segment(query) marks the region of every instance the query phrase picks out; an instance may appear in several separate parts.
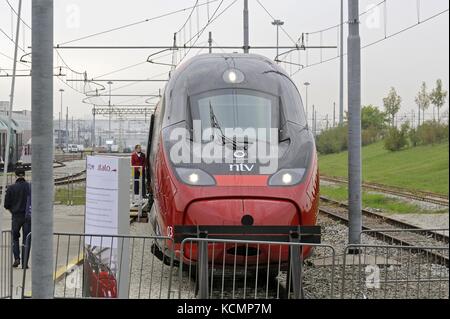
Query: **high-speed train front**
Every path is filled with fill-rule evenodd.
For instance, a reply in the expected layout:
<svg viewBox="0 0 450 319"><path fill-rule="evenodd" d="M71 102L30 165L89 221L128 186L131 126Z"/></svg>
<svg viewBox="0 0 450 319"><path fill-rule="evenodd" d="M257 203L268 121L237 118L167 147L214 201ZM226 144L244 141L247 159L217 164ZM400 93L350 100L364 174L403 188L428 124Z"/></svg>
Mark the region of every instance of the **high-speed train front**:
<svg viewBox="0 0 450 319"><path fill-rule="evenodd" d="M265 57L251 54L209 54L198 56L183 64L173 73L155 113L148 146L150 150L149 166L150 176L149 189L155 199L150 216L156 235L174 237L174 226L187 225L230 226L311 226L316 224L318 211L319 183L317 156L313 135L308 129L302 102L298 89L283 69ZM269 258L263 247L257 253L259 259ZM228 252L214 251L218 258ZM304 249L305 257L310 249ZM170 247L177 252L179 247ZM178 256L179 260L189 258Z"/></svg>

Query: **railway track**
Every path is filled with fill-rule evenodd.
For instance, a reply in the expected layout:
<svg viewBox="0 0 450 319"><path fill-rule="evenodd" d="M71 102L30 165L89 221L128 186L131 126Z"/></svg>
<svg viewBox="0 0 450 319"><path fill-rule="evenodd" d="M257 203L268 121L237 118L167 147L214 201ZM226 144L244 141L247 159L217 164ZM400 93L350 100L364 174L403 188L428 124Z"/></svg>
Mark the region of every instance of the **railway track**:
<svg viewBox="0 0 450 319"><path fill-rule="evenodd" d="M57 178L54 179L55 186L62 186L72 183L86 182L86 175L85 177L86 171L87 170L85 170L78 173L63 177Z"/></svg>
<svg viewBox="0 0 450 319"><path fill-rule="evenodd" d="M420 191L411 191L397 187L393 187L375 183L365 182L361 186L366 189L396 196L415 200L439 205L444 206L449 206L449 201L448 196L443 195L430 192ZM348 182L345 178L335 177L321 176L321 180L333 183L340 184L347 184Z"/></svg>
<svg viewBox="0 0 450 319"><path fill-rule="evenodd" d="M59 154L55 154L54 157L56 162L68 162L76 160L83 160L85 159L87 155L92 155L91 152L84 152L82 153L73 153Z"/></svg>
<svg viewBox="0 0 450 319"><path fill-rule="evenodd" d="M428 230L369 211L364 209L362 210L363 224L363 231L367 234L390 244L412 247L425 247L417 249L419 252L429 254L444 262L447 267L449 266L449 260L448 251L445 255L432 249L432 247L440 248L449 246L449 241L448 230L438 229ZM327 204L327 206L321 205L320 212L325 215L335 220L348 224L349 220L348 213L348 205L321 196L321 202Z"/></svg>

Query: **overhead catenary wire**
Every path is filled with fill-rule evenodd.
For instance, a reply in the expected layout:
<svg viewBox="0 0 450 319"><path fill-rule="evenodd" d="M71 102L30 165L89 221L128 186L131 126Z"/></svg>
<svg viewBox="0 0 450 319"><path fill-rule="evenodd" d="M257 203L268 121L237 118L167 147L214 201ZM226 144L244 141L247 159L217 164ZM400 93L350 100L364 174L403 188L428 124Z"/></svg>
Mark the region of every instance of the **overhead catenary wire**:
<svg viewBox="0 0 450 319"><path fill-rule="evenodd" d="M441 11L427 18L422 20L420 23L416 23L407 27L403 28L402 29L391 34L388 34L382 38L364 45L360 48L365 49L371 47L378 44L395 37L415 28L439 17L444 14L449 12L448 8ZM295 75L301 71L316 66L333 61L339 58L341 56L335 56L324 60L320 62L309 64L293 73ZM344 52L344 56L348 55Z"/></svg>
<svg viewBox="0 0 450 319"><path fill-rule="evenodd" d="M276 19L268 10L260 1L261 0L257 0L257 2L263 9L272 19L272 20L276 20ZM294 38L287 32L283 26L280 26L281 29L291 41L295 44L299 43L297 42L299 41L294 40Z"/></svg>
<svg viewBox="0 0 450 319"><path fill-rule="evenodd" d="M98 36L117 31L121 30L142 24L160 19L173 15L184 12L193 8L192 6L181 9L173 11L160 15L142 20L132 23L124 25L110 29L95 33L74 39L64 42L63 42L58 45L64 45L95 37ZM210 1L199 4L197 5L200 6L205 6L209 3L216 2L220 0L210 0Z"/></svg>
<svg viewBox="0 0 450 319"><path fill-rule="evenodd" d="M319 33L328 31L333 29L338 28L343 24L339 23L334 25L333 25L322 29L309 32L306 32L307 34L312 35L319 34ZM384 0L374 5L369 7L367 10L360 12L359 17L360 15L360 18L367 14L371 12L376 8L379 7L387 2L387 0ZM344 24L348 24L348 21L345 21Z"/></svg>
<svg viewBox="0 0 450 319"><path fill-rule="evenodd" d="M221 1L213 13L210 18L200 31L198 32L189 39L186 41L184 41L183 47L186 47L188 43L189 43L195 38L199 39L207 27L209 26L218 18L230 8L237 0L234 1L228 6L216 17L216 15L218 11L222 5L224 1L225 0L221 0ZM195 41L193 45L190 46L195 46L195 45L197 41Z"/></svg>
<svg viewBox="0 0 450 319"><path fill-rule="evenodd" d="M221 7L224 1L225 0L221 0L221 1L213 13L208 21L202 29L190 39L186 42L185 42L183 46L185 47L187 43L191 41L196 37L196 38L193 45L195 46L197 42L208 26L209 26L216 20L231 8L237 1L238 0L235 0L230 4L226 7L218 14L217 13ZM183 55L178 62L178 64L182 62L185 59L192 49L192 47L190 47L187 52L184 53L184 57Z"/></svg>
<svg viewBox="0 0 450 319"><path fill-rule="evenodd" d="M0 29L0 33L1 33L9 40L14 44L15 44L15 40L8 35L1 27ZM18 45L18 47L21 51L26 52L25 49Z"/></svg>
<svg viewBox="0 0 450 319"><path fill-rule="evenodd" d="M348 21L344 22L314 31L310 32L303 32L298 41L303 47L305 41L307 47L310 37L314 35L319 34L321 39L321 45L322 43L322 38L325 32L335 29L337 30L338 38L337 44L340 44L339 37L339 33L341 26L348 23ZM376 4L367 8L366 10L359 13L360 18L367 14L371 12L376 8L384 4L384 7L386 7L387 0L384 0ZM309 65L309 53L307 50L305 53L306 57L305 58L307 68ZM327 62L331 59L324 60L322 54L323 47L321 50L321 56L320 58L321 62ZM387 23L385 18L385 38L387 31ZM283 56L291 52L290 51L279 54L279 56ZM294 74L299 72L305 68L300 67ZM340 57L340 53L338 52L336 57L331 58L336 59ZM286 63L286 59L278 61L282 63ZM339 50L339 46L335 46ZM298 66L299 65L302 65L299 61ZM300 53L299 55L299 59L300 61ZM313 64L317 66L317 63Z"/></svg>
<svg viewBox="0 0 450 319"><path fill-rule="evenodd" d="M192 8L192 9L186 20L180 28L176 33L178 33L182 31L186 26L191 18L192 18L193 14L198 7L199 0L196 0L196 1L193 7Z"/></svg>
<svg viewBox="0 0 450 319"><path fill-rule="evenodd" d="M0 55L12 61L14 61L14 58L9 56L4 53L0 52ZM16 62L24 66L28 67L30 66L20 61L18 61ZM31 69L30 67L28 71L32 70Z"/></svg>
<svg viewBox="0 0 450 319"><path fill-rule="evenodd" d="M12 12L17 16L19 16L17 12L13 6L12 6L8 0L5 0L5 1L9 7L10 7ZM20 17L20 20L23 24L25 26L30 30L32 29L31 26Z"/></svg>

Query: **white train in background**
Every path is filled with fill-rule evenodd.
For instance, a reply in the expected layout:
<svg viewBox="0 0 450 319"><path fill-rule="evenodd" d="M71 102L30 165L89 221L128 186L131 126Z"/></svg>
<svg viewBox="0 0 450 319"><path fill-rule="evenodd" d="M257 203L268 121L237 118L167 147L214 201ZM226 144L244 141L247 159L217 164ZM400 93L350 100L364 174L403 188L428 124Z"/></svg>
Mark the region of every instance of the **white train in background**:
<svg viewBox="0 0 450 319"><path fill-rule="evenodd" d="M16 120L12 119L10 123L8 118L4 116L0 116L0 169L3 170L5 163L4 164L5 159L8 127L10 131L9 160L8 171L12 171L19 165L20 165L27 169L31 168L31 141L30 139L26 145L23 144L23 130L20 124Z"/></svg>

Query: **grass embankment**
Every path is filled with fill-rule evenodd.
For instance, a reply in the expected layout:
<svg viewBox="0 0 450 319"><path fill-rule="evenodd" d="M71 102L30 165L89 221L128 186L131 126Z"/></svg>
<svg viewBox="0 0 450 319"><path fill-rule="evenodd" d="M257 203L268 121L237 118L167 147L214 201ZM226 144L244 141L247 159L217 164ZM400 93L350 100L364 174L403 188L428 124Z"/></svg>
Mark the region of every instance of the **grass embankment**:
<svg viewBox="0 0 450 319"><path fill-rule="evenodd" d="M55 202L56 204L65 205L72 205L74 206L85 205L85 189L83 188L79 188L69 189L65 187L60 187L62 188L56 188L55 191Z"/></svg>
<svg viewBox="0 0 450 319"><path fill-rule="evenodd" d="M391 186L399 187L411 190L426 191L448 195L449 191L449 142L432 146L423 146L412 148L397 152L390 152L384 149L383 143L377 143L363 148L363 180L366 182L373 182ZM321 174L325 176L347 177L348 157L348 152L322 156L319 157Z"/></svg>
<svg viewBox="0 0 450 319"><path fill-rule="evenodd" d="M423 214L432 213L434 214L439 213L443 214L449 212L449 209L437 210L428 210L416 205L397 199L374 193L367 192L363 192L363 207L366 208L378 209L383 212L397 214ZM321 195L334 200L342 202L346 202L348 197L347 187L337 186L339 187L329 186L321 186Z"/></svg>

